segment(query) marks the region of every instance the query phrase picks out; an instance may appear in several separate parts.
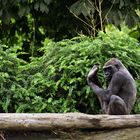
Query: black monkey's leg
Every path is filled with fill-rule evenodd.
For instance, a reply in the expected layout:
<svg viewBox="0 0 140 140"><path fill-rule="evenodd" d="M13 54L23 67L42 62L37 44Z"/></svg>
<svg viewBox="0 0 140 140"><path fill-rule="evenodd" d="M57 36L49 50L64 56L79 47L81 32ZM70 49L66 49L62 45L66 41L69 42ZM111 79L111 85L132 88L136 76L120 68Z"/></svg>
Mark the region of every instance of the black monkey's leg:
<svg viewBox="0 0 140 140"><path fill-rule="evenodd" d="M120 96L113 95L110 97L110 101L108 107L107 114L112 115L124 115L128 114L127 108L125 103L122 98L118 97Z"/></svg>

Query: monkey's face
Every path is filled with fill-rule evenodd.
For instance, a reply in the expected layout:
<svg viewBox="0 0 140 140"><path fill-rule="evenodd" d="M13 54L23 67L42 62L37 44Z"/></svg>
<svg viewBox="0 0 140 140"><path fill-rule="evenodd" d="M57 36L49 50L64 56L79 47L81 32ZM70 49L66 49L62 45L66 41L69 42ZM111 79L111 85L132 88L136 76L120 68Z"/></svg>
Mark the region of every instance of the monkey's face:
<svg viewBox="0 0 140 140"><path fill-rule="evenodd" d="M111 81L113 75L117 70L118 69L114 66L112 65L108 65L110 66L104 67L103 71L104 71L105 78L107 81Z"/></svg>

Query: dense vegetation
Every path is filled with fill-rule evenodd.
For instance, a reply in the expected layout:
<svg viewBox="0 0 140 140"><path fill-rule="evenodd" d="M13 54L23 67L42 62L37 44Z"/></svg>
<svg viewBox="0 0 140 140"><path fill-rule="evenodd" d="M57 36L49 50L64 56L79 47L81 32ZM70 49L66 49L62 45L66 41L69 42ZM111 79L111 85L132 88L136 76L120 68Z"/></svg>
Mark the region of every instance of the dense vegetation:
<svg viewBox="0 0 140 140"><path fill-rule="evenodd" d="M127 2L124 0L73 0L75 1L62 0L0 0L0 61L0 112L72 112L77 111L94 114L96 113L100 113L100 107L97 98L91 90L86 81L86 75L94 63L100 63L99 78L104 88L106 85L102 71L103 64L111 57L116 57L122 60L122 61L132 74L136 81L138 90L137 101L133 110L133 113L140 113L140 94L140 43L140 0L128 0Z"/></svg>
<svg viewBox="0 0 140 140"><path fill-rule="evenodd" d="M0 45L0 57L1 61L0 68L0 83L1 87L0 94L0 104L2 112L66 112L77 111L95 114L100 112L99 105L96 97L93 93L89 87L86 82L86 76L93 64L99 62L100 64L100 68L99 77L104 88L105 84L104 78L102 72L102 66L108 59L112 57L116 57L122 60L122 61L132 74L135 79L137 84L138 90L140 92L140 46L139 42L128 34L129 30L126 28L120 31L113 26L108 26L110 27L106 29L105 33L101 30L96 38L89 37L82 35L71 39L67 39L57 42L55 42L47 38L45 40L42 47L39 50L42 56L36 57L32 57L30 62L25 61L19 57L22 53L19 41L19 45L10 46L10 48L4 45ZM133 113L140 113L139 93L138 94L137 101L134 108Z"/></svg>

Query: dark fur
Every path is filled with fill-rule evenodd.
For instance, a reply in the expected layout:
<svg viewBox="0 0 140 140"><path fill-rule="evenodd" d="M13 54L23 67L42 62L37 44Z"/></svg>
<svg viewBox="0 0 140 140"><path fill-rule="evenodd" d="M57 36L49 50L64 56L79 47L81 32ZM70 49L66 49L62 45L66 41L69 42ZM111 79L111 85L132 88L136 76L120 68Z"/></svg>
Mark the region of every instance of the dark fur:
<svg viewBox="0 0 140 140"><path fill-rule="evenodd" d="M97 74L99 67L98 65L94 65L92 69L90 71L87 77L87 81L90 86L95 94L97 95L101 105L101 107L104 113L112 115L121 115L130 114L131 111L136 99L136 87L135 82L132 76L122 63L121 61L115 58L112 58L106 63L105 64L103 68L104 68L105 76L109 83L109 85L107 89L104 89L100 87L99 81L97 75Z"/></svg>

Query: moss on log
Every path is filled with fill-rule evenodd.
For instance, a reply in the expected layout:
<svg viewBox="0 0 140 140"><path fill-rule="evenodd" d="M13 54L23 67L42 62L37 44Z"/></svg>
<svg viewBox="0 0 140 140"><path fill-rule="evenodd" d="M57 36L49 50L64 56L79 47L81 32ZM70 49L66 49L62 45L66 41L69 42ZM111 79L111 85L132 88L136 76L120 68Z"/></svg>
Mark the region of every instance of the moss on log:
<svg viewBox="0 0 140 140"><path fill-rule="evenodd" d="M58 130L50 131L40 131L42 132L36 131L32 132L28 131L13 131L5 132L0 134L0 140L140 140L140 127L136 127L138 128L134 128L118 129L108 130L84 131L83 130L81 131L75 130L77 131L56 131Z"/></svg>

